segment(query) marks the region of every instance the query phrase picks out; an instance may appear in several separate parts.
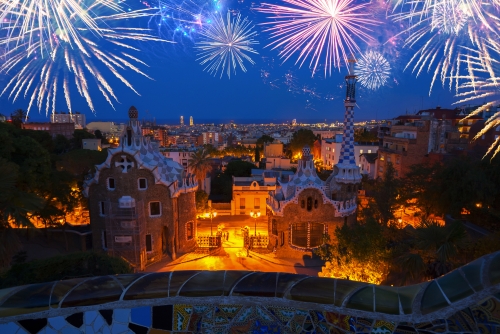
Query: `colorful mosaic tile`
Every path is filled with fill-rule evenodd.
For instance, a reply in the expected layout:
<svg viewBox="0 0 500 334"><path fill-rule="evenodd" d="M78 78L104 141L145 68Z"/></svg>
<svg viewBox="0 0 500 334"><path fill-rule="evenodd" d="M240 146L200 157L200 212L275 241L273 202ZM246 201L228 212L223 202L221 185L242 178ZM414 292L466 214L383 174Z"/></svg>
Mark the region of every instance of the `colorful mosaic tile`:
<svg viewBox="0 0 500 334"><path fill-rule="evenodd" d="M452 316L447 319L448 332L477 332L477 328L476 326L474 316L473 318L472 313L468 308L455 313L453 316Z"/></svg>
<svg viewBox="0 0 500 334"><path fill-rule="evenodd" d="M178 331L182 331L187 330L189 323L190 317L193 311L193 306L191 305L179 304L178 305L174 305L173 325L174 323L173 329Z"/></svg>
<svg viewBox="0 0 500 334"><path fill-rule="evenodd" d="M396 326L397 325L393 322L392 322L377 320L373 326L371 333L374 334L392 334Z"/></svg>
<svg viewBox="0 0 500 334"><path fill-rule="evenodd" d="M356 333L370 333L373 322L373 320L372 319L362 318L357 318L356 320L355 327Z"/></svg>
<svg viewBox="0 0 500 334"><path fill-rule="evenodd" d="M267 308L281 323L285 325L292 319L295 314L295 310L293 308L289 307L277 307L272 306Z"/></svg>

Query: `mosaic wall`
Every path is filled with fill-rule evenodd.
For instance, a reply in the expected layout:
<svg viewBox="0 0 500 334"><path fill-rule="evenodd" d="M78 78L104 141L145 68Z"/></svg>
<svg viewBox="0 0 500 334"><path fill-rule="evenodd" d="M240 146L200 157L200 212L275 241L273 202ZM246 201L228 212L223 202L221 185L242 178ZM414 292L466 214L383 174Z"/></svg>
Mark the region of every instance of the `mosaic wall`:
<svg viewBox="0 0 500 334"><path fill-rule="evenodd" d="M45 283L0 290L0 333L226 333L375 333L379 334L406 333L500 333L500 252L479 259L434 281L402 288L378 286L357 282L282 273L270 273L235 271L187 271L95 277Z"/></svg>
<svg viewBox="0 0 500 334"><path fill-rule="evenodd" d="M500 295L485 300L480 304L464 309L447 318L418 323L386 321L313 309L305 309L281 306L246 306L239 304L184 304L149 306L144 306L128 309L105 309L74 313L68 316L19 320L0 325L0 333L127 333L146 334L182 332L187 333L375 333L379 334L436 333L500 333Z"/></svg>

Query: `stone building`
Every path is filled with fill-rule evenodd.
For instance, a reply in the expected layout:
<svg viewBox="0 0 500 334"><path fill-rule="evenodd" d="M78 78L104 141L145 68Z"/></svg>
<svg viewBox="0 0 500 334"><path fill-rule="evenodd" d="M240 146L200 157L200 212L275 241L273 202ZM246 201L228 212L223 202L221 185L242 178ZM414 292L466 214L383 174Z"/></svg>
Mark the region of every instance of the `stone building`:
<svg viewBox="0 0 500 334"><path fill-rule="evenodd" d="M267 203L268 213L268 229L269 241L268 248L276 250L277 256L290 257L302 257L305 251L311 253L314 249L323 244L323 235L328 234L333 241L335 228L344 224L350 224L356 220L357 198L357 193L361 180L360 169L356 164L355 156L354 131L355 86L357 78L354 72L355 59L350 59L349 73L345 78L346 83L345 116L343 128L342 143L338 163L334 166L334 170L328 179L324 181L317 176L310 148L305 146L302 152L302 157L299 161L297 171L288 182L279 182Z"/></svg>
<svg viewBox="0 0 500 334"><path fill-rule="evenodd" d="M166 253L175 259L177 254L192 251L196 245L196 223L195 192L198 186L193 175L186 175L182 166L176 162L163 156L151 145L150 138L142 135L137 109L132 106L129 110L130 121L120 137L120 145L116 148L109 149L106 161L96 167L96 173L84 183L84 194L88 197L94 249L106 251L112 255L123 257L139 270L144 270L147 264L157 261Z"/></svg>

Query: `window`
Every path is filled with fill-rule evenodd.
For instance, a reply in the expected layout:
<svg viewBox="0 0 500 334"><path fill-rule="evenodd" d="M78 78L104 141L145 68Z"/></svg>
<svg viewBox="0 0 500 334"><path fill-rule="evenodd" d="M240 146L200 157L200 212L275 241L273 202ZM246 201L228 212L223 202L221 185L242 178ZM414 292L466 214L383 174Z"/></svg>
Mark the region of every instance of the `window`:
<svg viewBox="0 0 500 334"><path fill-rule="evenodd" d="M382 161L386 160L385 159L384 155L380 155L380 160Z"/></svg>
<svg viewBox="0 0 500 334"><path fill-rule="evenodd" d="M400 159L398 156L396 159L396 164L400 164Z"/></svg>
<svg viewBox="0 0 500 334"><path fill-rule="evenodd" d="M194 229L193 222L188 222L186 225L186 236L187 240L192 240L194 235Z"/></svg>
<svg viewBox="0 0 500 334"><path fill-rule="evenodd" d="M364 153L363 152L362 148L360 151L360 154Z"/></svg>
<svg viewBox="0 0 500 334"><path fill-rule="evenodd" d="M245 209L245 198L240 198L240 209Z"/></svg>
<svg viewBox="0 0 500 334"><path fill-rule="evenodd" d="M313 198L309 197L307 199L307 211L311 211L312 209L312 199Z"/></svg>
<svg viewBox="0 0 500 334"><path fill-rule="evenodd" d="M161 206L159 201L149 202L149 213L150 217L161 216Z"/></svg>
<svg viewBox="0 0 500 334"><path fill-rule="evenodd" d="M147 179L145 178L139 178L138 181L138 186L139 190L143 190L147 189Z"/></svg>
<svg viewBox="0 0 500 334"><path fill-rule="evenodd" d="M260 198L254 198L254 208L256 209L260 209Z"/></svg>
<svg viewBox="0 0 500 334"><path fill-rule="evenodd" d="M101 236L102 246L103 250L107 250L107 237L106 232L104 229L101 234Z"/></svg>
<svg viewBox="0 0 500 334"><path fill-rule="evenodd" d="M372 153L370 148L368 151L368 153Z"/></svg>
<svg viewBox="0 0 500 334"><path fill-rule="evenodd" d="M109 190L114 190L115 188L115 179L113 178L108 178L107 181L107 186Z"/></svg>
<svg viewBox="0 0 500 334"><path fill-rule="evenodd" d="M105 202L101 201L100 203L99 201L99 214L100 216L104 216L106 211L105 208Z"/></svg>
<svg viewBox="0 0 500 334"><path fill-rule="evenodd" d="M153 251L152 244L152 238L151 234L148 234L144 237L146 237L146 252L151 252Z"/></svg>
<svg viewBox="0 0 500 334"><path fill-rule="evenodd" d="M272 219L272 224L271 228L273 236L274 235L278 235L277 230L277 223L276 219Z"/></svg>
<svg viewBox="0 0 500 334"><path fill-rule="evenodd" d="M316 198L314 201L314 207L315 209L318 208L318 201Z"/></svg>

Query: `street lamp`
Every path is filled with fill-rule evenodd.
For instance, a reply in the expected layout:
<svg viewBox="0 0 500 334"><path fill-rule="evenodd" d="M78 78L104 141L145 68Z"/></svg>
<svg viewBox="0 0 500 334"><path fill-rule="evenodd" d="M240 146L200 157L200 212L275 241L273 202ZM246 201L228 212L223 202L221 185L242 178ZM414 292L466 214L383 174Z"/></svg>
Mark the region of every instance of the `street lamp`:
<svg viewBox="0 0 500 334"><path fill-rule="evenodd" d="M213 235L212 228L212 221L213 217L216 217L217 215L217 214L216 210L211 207L209 207L209 212L207 212L205 213L205 217L210 217L211 225L210 224L211 232L211 236Z"/></svg>
<svg viewBox="0 0 500 334"><path fill-rule="evenodd" d="M251 217L254 218L255 226L255 231L254 236L256 236L256 222L257 224L256 219L261 215L260 211L255 212L251 211L250 214Z"/></svg>

